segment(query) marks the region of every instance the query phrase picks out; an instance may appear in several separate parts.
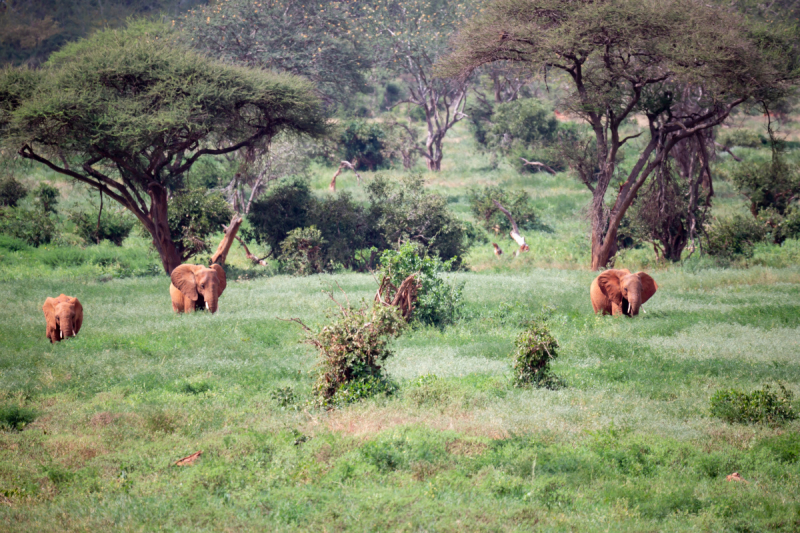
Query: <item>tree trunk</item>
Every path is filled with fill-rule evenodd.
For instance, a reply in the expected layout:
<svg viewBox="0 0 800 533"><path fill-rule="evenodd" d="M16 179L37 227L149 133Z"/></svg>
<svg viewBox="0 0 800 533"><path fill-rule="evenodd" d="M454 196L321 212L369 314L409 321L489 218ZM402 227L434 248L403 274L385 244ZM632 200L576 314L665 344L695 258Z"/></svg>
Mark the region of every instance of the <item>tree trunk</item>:
<svg viewBox="0 0 800 533"><path fill-rule="evenodd" d="M182 263L180 255L172 239L168 221L168 201L166 189L158 185L153 185L148 192L151 198L150 216L152 228L148 227L153 239L153 244L160 256L165 271L168 275Z"/></svg>

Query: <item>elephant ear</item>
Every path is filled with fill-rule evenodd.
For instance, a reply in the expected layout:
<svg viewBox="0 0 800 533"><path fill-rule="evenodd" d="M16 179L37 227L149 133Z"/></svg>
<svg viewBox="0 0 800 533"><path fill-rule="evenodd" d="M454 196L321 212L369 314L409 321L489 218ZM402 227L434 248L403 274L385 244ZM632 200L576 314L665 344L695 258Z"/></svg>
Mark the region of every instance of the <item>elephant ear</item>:
<svg viewBox="0 0 800 533"><path fill-rule="evenodd" d="M636 275L638 276L642 284L642 305L654 295L658 288L657 284L653 278L647 274L643 272L638 272Z"/></svg>
<svg viewBox="0 0 800 533"><path fill-rule="evenodd" d="M196 265L184 264L175 268L171 274L170 277L172 283L182 293L193 301L197 301L199 297L196 288L195 274L194 273Z"/></svg>
<svg viewBox="0 0 800 533"><path fill-rule="evenodd" d="M45 316L48 329L52 329L55 330L56 328L55 304L58 303L56 299L49 297L45 300L42 308Z"/></svg>
<svg viewBox="0 0 800 533"><path fill-rule="evenodd" d="M622 303L622 296L620 284L620 271L612 269L604 272L597 278L598 285L605 296L611 301L619 305Z"/></svg>
<svg viewBox="0 0 800 533"><path fill-rule="evenodd" d="M74 305L75 311L74 330L74 334L77 335L81 327L83 319L83 309L81 304L77 298L73 297L71 300Z"/></svg>
<svg viewBox="0 0 800 533"><path fill-rule="evenodd" d="M211 267L217 274L220 285L220 296L227 286L226 281L226 274L224 270L220 265L215 263Z"/></svg>

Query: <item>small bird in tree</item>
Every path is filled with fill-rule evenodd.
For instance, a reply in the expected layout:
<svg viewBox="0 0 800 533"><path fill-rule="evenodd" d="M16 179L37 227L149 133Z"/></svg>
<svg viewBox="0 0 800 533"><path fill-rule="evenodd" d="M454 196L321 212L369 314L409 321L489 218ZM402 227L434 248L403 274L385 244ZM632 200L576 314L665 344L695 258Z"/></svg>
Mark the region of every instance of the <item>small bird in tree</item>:
<svg viewBox="0 0 800 533"><path fill-rule="evenodd" d="M503 252L501 248L497 244L493 242L492 244L494 248L494 254L497 256L499 256L503 254Z"/></svg>

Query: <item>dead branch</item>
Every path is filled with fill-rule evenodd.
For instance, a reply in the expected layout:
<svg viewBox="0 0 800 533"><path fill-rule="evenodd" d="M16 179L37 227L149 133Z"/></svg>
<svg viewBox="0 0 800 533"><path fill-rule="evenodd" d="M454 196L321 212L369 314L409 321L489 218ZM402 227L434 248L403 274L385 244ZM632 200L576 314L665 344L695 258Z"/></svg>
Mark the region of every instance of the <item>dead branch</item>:
<svg viewBox="0 0 800 533"><path fill-rule="evenodd" d="M314 333L313 332L308 326L307 326L298 318L289 318L287 319L276 317L278 320L298 323L305 331Z"/></svg>
<svg viewBox="0 0 800 533"><path fill-rule="evenodd" d="M399 308L403 317L406 321L410 321L417 299L418 291L420 287L420 283L417 278L418 272L408 276L401 284L399 288L395 287L389 280L388 277L384 277L376 294L375 301L388 306L394 306Z"/></svg>
<svg viewBox="0 0 800 533"><path fill-rule="evenodd" d="M240 237L236 236L236 240L240 242L240 243L244 249L246 257L252 261L253 263L258 264L264 266L268 266L268 263L262 259L260 259L251 253L245 244Z"/></svg>
<svg viewBox="0 0 800 533"><path fill-rule="evenodd" d="M513 254L516 256L523 252L529 251L529 247L526 243L524 237L519 233L519 229L517 224L514 220L509 211L504 208L497 200L493 200L493 202L501 212L503 212L512 224L512 229L509 235L519 246L519 249Z"/></svg>
<svg viewBox="0 0 800 533"><path fill-rule="evenodd" d="M339 166L333 177L331 182L329 186L329 191L335 191L336 187L336 179L340 174L344 168L348 168L354 172L360 185L361 181L361 176L356 170L353 164L347 161L341 161Z"/></svg>
<svg viewBox="0 0 800 533"><path fill-rule="evenodd" d="M714 145L724 151L731 155L731 157L736 161L741 163L742 159L738 157L732 152L730 148L719 143L715 141L714 140Z"/></svg>
<svg viewBox="0 0 800 533"><path fill-rule="evenodd" d="M223 265L225 261L233 241L243 220L240 216L234 215L228 227L223 226L223 228L225 235L211 259L211 264L215 264Z"/></svg>
<svg viewBox="0 0 800 533"><path fill-rule="evenodd" d="M556 171L549 166L543 163L534 161L529 161L524 158L520 157L520 159L524 162L524 166L533 166L542 168L548 172L554 175L556 174Z"/></svg>

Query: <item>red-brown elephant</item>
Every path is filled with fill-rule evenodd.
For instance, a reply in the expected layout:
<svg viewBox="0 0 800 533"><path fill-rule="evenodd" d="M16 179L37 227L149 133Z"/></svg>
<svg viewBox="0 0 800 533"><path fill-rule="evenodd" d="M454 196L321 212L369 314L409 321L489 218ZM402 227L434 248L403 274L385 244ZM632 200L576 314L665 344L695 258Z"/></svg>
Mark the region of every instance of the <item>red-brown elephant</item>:
<svg viewBox="0 0 800 533"><path fill-rule="evenodd" d="M627 270L610 269L602 273L591 283L590 295L595 314L601 311L606 314L633 316L637 315L642 305L654 295L658 288L654 279L643 271L633 274Z"/></svg>
<svg viewBox="0 0 800 533"><path fill-rule="evenodd" d="M77 335L82 325L83 317L83 310L82 306L76 297L70 297L62 294L56 298L48 297L43 305L43 309L46 321L46 335L51 343L58 342L66 338Z"/></svg>
<svg viewBox="0 0 800 533"><path fill-rule="evenodd" d="M208 268L201 265L183 264L173 270L171 277L170 294L172 302L173 311L189 313L205 308L213 314L218 310L218 299L226 287L226 275L221 265L215 264Z"/></svg>

